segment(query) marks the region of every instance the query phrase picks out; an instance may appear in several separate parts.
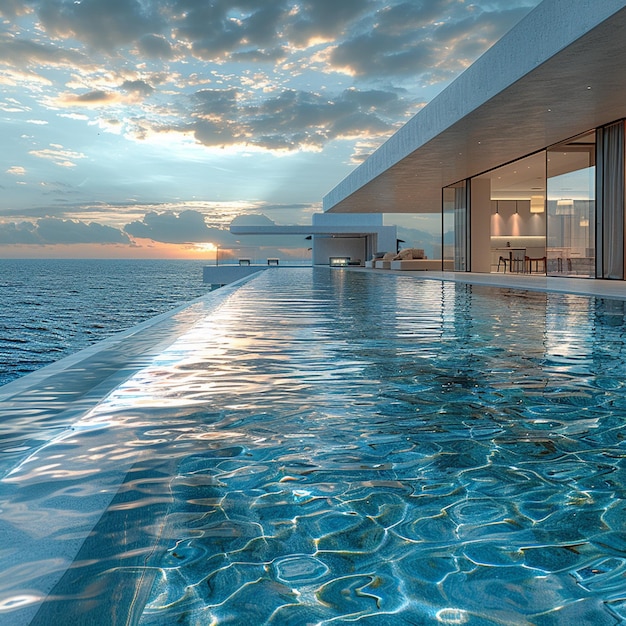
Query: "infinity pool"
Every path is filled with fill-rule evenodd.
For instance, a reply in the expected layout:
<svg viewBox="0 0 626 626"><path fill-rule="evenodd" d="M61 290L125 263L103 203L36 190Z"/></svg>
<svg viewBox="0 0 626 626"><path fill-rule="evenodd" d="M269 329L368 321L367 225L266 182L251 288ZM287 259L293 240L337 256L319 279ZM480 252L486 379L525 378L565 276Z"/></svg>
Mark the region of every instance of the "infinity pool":
<svg viewBox="0 0 626 626"><path fill-rule="evenodd" d="M284 270L267 272L233 290L182 334L87 410L68 413L68 427L20 450L13 437L9 453L20 459L4 474L0 489L4 543L0 559L12 561L0 579L0 623L46 624L233 625L394 624L615 624L626 619L626 386L624 302L473 286L342 270Z"/></svg>

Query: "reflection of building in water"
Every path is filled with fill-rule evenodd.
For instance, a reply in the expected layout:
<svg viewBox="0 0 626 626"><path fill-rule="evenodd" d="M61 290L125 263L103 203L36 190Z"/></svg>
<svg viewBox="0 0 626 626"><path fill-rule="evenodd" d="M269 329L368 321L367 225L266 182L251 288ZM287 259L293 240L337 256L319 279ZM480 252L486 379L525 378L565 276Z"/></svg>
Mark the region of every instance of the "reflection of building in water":
<svg viewBox="0 0 626 626"><path fill-rule="evenodd" d="M441 216L441 270L491 272L624 279L624 258L626 78L622 70L626 61L626 3L620 2L591 3L575 0L569 3L570 19L564 25L561 1L545 0L324 198L324 210L333 213L394 213L437 214Z"/></svg>

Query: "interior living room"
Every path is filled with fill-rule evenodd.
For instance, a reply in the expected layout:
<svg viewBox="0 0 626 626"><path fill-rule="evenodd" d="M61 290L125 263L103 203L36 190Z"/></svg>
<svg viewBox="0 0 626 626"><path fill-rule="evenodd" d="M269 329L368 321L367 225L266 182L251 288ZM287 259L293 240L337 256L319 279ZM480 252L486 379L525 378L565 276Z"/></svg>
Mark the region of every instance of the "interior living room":
<svg viewBox="0 0 626 626"><path fill-rule="evenodd" d="M565 276L591 277L595 275L595 158L596 144L594 131L574 138L532 155L512 162L470 179L470 196L473 216L483 216L479 236L487 244L485 233L489 234L488 245L481 245L472 251L473 264L476 271L496 273L523 273ZM458 203L463 201L465 187L464 183L448 187L448 203L451 215L459 214ZM472 240L476 247L476 236Z"/></svg>

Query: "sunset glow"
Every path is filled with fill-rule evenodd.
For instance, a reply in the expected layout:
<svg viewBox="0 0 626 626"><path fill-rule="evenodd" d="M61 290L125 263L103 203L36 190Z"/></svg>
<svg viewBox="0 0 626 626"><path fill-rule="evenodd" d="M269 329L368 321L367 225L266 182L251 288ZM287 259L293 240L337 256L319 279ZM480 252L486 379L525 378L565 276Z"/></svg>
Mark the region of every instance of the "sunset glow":
<svg viewBox="0 0 626 626"><path fill-rule="evenodd" d="M321 210L320 198L534 6L539 0L418 3L348 0L341 3L277 1L189 3L184 0L118 0L0 2L0 121L5 159L0 174L0 257L68 255L146 257L155 254L169 257L173 246L180 259L212 251L207 242L235 254L243 247L305 248L300 240L264 241L233 237L228 231L228 223L239 214L262 214L279 224L309 223L311 214Z"/></svg>

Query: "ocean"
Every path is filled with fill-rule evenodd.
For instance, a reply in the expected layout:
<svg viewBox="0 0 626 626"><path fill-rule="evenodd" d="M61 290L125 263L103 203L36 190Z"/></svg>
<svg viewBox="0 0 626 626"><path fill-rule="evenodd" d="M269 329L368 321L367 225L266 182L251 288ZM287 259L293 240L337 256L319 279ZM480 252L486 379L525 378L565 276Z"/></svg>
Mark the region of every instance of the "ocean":
<svg viewBox="0 0 626 626"><path fill-rule="evenodd" d="M205 260L140 260L62 259L46 260L0 259L0 386L117 333L205 294L210 289L202 280L202 268L209 263Z"/></svg>

